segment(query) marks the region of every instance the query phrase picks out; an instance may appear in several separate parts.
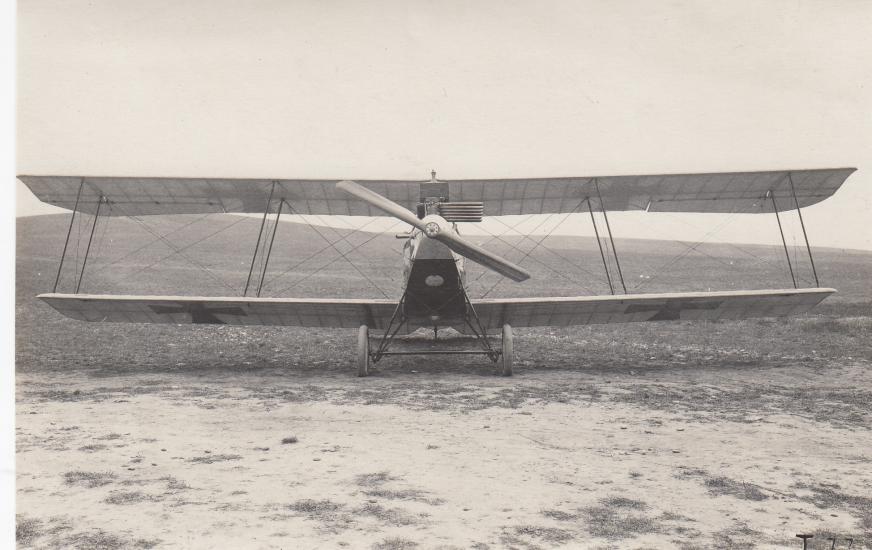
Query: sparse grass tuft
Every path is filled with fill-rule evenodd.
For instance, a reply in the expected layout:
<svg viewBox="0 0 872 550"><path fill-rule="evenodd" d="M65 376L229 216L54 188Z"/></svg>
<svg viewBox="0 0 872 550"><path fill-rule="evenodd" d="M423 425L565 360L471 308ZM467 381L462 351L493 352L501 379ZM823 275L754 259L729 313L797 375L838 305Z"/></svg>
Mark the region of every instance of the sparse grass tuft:
<svg viewBox="0 0 872 550"><path fill-rule="evenodd" d="M374 487L379 486L387 482L396 480L397 478L393 477L386 471L382 471L380 472L370 473L356 476L355 481L357 485L365 487Z"/></svg>
<svg viewBox="0 0 872 550"><path fill-rule="evenodd" d="M283 444L293 444L298 442L298 438L295 436L290 436L282 439L281 442Z"/></svg>
<svg viewBox="0 0 872 550"><path fill-rule="evenodd" d="M29 518L23 515L16 515L16 528L15 533L16 539L16 543L21 546L29 546L34 540L42 535L41 528L42 524L41 520L34 518Z"/></svg>
<svg viewBox="0 0 872 550"><path fill-rule="evenodd" d="M418 547L418 543L410 540L399 537L392 537L376 543L372 545L373 550L406 550Z"/></svg>
<svg viewBox="0 0 872 550"><path fill-rule="evenodd" d="M766 494L762 492L760 487L754 484L741 481L737 481L724 476L713 476L703 469L693 468L681 468L675 477L682 478L700 477L711 495L729 495L740 499L756 501L765 500L769 498Z"/></svg>
<svg viewBox="0 0 872 550"><path fill-rule="evenodd" d="M130 547L130 541L111 533L98 529L83 533L76 533L64 540L61 547L68 548L86 548L90 550L120 550Z"/></svg>
<svg viewBox="0 0 872 550"><path fill-rule="evenodd" d="M571 514L563 511L550 509L548 510L542 510L541 513L543 516L559 521L571 521L576 519L579 517L575 514Z"/></svg>
<svg viewBox="0 0 872 550"><path fill-rule="evenodd" d="M102 444L89 444L78 448L79 451L88 452L95 452L107 449L107 446Z"/></svg>
<svg viewBox="0 0 872 550"><path fill-rule="evenodd" d="M183 490L190 489L189 485L183 481L178 479L173 476L165 476L160 478L160 481L166 482L166 489L169 491L179 491Z"/></svg>
<svg viewBox="0 0 872 550"><path fill-rule="evenodd" d="M799 326L801 330L818 334L828 332L842 336L867 338L872 337L872 317L859 316L855 317L842 317L816 316L814 317L798 318L791 321Z"/></svg>
<svg viewBox="0 0 872 550"><path fill-rule="evenodd" d="M387 508L375 503L367 503L355 510L356 514L371 516L386 524L399 526L408 525L414 525L420 523L418 518L399 508Z"/></svg>
<svg viewBox="0 0 872 550"><path fill-rule="evenodd" d="M407 489L395 490L380 488L369 490L363 493L370 497L392 500L409 500L421 502L432 505L439 505L444 503L443 499L428 497L426 492L416 489Z"/></svg>
<svg viewBox="0 0 872 550"><path fill-rule="evenodd" d="M654 521L649 517L629 512L628 510L640 510L648 507L645 503L622 497L609 497L601 500L599 506L589 507L582 510L586 517L588 529L591 535L611 539L622 539L656 531L657 527Z"/></svg>
<svg viewBox="0 0 872 550"><path fill-rule="evenodd" d="M103 501L106 503L116 505L126 505L159 500L155 496L146 494L139 491L134 491L130 492L124 491L114 491Z"/></svg>
<svg viewBox="0 0 872 550"><path fill-rule="evenodd" d="M329 500L322 500L304 499L288 505L288 509L309 516L321 516L333 513L343 508L343 504L333 502Z"/></svg>
<svg viewBox="0 0 872 550"><path fill-rule="evenodd" d="M240 460L243 456L234 454L218 454L214 455L210 454L205 456L193 457L187 461L198 464L210 464L218 462Z"/></svg>
<svg viewBox="0 0 872 550"><path fill-rule="evenodd" d="M765 500L769 497L761 491L756 485L743 482L739 482L723 476L717 477L709 477L705 479L704 483L711 495L730 495L742 499L756 501Z"/></svg>
<svg viewBox="0 0 872 550"><path fill-rule="evenodd" d="M286 506L287 509L307 519L321 522L330 530L336 531L337 529L346 528L348 524L352 522L352 517L345 509L345 505L328 500L303 499L295 502Z"/></svg>
<svg viewBox="0 0 872 550"><path fill-rule="evenodd" d="M115 480L116 476L113 472L97 472L75 471L69 471L64 474L64 480L67 485L80 485L89 488L94 488L110 484Z"/></svg>
<svg viewBox="0 0 872 550"><path fill-rule="evenodd" d="M648 508L647 504L641 501L631 499L617 496L611 496L601 500L602 504L608 507L622 508L638 510L644 510Z"/></svg>
<svg viewBox="0 0 872 550"><path fill-rule="evenodd" d="M669 511L665 511L656 519L664 521L674 521L691 522L696 521L689 517ZM765 512L765 508L763 511Z"/></svg>
<svg viewBox="0 0 872 550"><path fill-rule="evenodd" d="M750 549L756 547L755 541L762 533L750 528L747 524L738 521L734 521L731 527L715 532L712 536L715 547L720 548L741 549L745 548Z"/></svg>
<svg viewBox="0 0 872 550"><path fill-rule="evenodd" d="M523 536L540 540L551 543L558 544L566 543L574 538L573 533L567 530L557 528L528 525L514 527L515 534L519 536Z"/></svg>

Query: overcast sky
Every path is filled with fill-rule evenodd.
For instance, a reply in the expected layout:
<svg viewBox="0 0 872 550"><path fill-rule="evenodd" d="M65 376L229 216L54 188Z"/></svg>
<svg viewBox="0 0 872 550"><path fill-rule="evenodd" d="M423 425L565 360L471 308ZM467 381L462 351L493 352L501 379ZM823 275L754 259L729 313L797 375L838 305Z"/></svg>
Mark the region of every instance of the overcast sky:
<svg viewBox="0 0 872 550"><path fill-rule="evenodd" d="M872 43L872 2L742 2L443 2L305 2L26 0L18 3L18 173L88 175L372 178L427 178L434 167L442 178L577 176L855 166L859 169L832 199L804 210L812 245L872 249ZM708 240L780 243L772 216L617 214L610 220L617 236L699 240L718 224L726 226ZM18 215L57 211L39 204L18 181ZM590 235L589 220L579 215L559 230ZM796 225L788 223L789 239L801 238Z"/></svg>

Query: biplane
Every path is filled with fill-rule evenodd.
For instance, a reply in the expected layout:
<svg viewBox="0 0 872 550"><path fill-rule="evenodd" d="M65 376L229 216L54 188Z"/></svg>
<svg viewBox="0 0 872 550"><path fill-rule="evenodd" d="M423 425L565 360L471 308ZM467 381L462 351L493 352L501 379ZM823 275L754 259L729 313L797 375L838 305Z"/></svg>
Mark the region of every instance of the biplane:
<svg viewBox="0 0 872 550"><path fill-rule="evenodd" d="M41 201L73 211L54 289L37 297L68 318L91 322L256 325L345 328L358 330L357 375L368 376L372 365L389 356L414 353L479 353L493 361L504 376L513 374L513 328L681 320L714 320L791 315L806 312L836 290L820 286L800 209L831 197L855 168L755 172L515 179L438 180L434 171L428 181L382 180L253 179L18 176ZM246 286L241 296L208 297L86 294L56 292L76 213L92 214L95 224L100 215L125 216L210 213L263 214ZM795 288L769 290L627 294L607 212L630 210L653 212L775 213L792 275L780 214L797 210L815 280L814 288ZM261 287L273 247L263 229L268 215L275 214L276 226L283 211L304 215L391 216L411 226L405 237L402 293L395 299L293 298L261 297ZM538 298L473 299L468 294L464 260L469 260L520 284L531 276L527 270L460 235L458 226L492 216L580 213L588 210L600 241L594 210L604 219L623 293L613 284L602 245L599 249L611 290L611 295ZM477 349L455 350L395 351L392 345L398 335L425 328L450 328L472 336ZM261 257L260 284L254 269L258 253ZM79 280L84 274L90 242Z"/></svg>

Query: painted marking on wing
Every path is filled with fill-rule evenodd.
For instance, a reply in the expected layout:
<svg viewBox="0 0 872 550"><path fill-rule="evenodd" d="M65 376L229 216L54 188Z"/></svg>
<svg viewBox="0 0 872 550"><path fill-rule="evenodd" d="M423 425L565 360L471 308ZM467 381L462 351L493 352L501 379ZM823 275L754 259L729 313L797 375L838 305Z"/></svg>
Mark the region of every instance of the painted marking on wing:
<svg viewBox="0 0 872 550"><path fill-rule="evenodd" d="M151 304L148 306L155 314L168 314L187 313L191 315L193 324L227 324L220 319L215 315L222 315L247 316L247 313L241 307L208 307L202 304L196 303L190 303L188 304L179 304L171 306Z"/></svg>
<svg viewBox="0 0 872 550"><path fill-rule="evenodd" d="M723 300L694 301L696 300L677 300L659 304L630 304L625 309L625 314L629 314L645 312L656 312L653 316L649 318L650 321L671 320L680 320L682 310L715 310L720 308L723 304Z"/></svg>

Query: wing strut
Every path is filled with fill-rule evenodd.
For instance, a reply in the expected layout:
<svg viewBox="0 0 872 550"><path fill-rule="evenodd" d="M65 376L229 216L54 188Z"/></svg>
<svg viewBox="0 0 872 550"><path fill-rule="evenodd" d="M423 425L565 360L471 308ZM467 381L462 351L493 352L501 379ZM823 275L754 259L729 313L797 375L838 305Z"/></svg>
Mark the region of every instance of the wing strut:
<svg viewBox="0 0 872 550"><path fill-rule="evenodd" d="M816 286L820 288L820 285L813 258L812 252L810 247L800 207L793 182L792 173L788 172L788 178L796 207L799 219L808 253L815 281Z"/></svg>
<svg viewBox="0 0 872 550"><path fill-rule="evenodd" d="M68 231L59 264L58 270L52 292L56 293L60 278L64 261L66 254L73 225L77 212L83 186L84 186L85 178L81 178L81 180L72 214Z"/></svg>
<svg viewBox="0 0 872 550"><path fill-rule="evenodd" d="M598 184L598 178L594 178L594 182L601 208L604 218L616 263L616 265L620 280L624 293L627 294L627 291L619 262L618 257L608 219L606 209L601 196Z"/></svg>
<svg viewBox="0 0 872 550"><path fill-rule="evenodd" d="M102 194L99 198L89 238L87 245L82 267L78 281L76 286L75 293L78 294L82 283L93 238L96 227L99 217L102 204L106 201Z"/></svg>
<svg viewBox="0 0 872 550"><path fill-rule="evenodd" d="M271 189L262 220L255 247L250 269L243 294L243 297L245 297L249 288L262 237L264 230L266 221L270 208L275 188L276 182L273 181Z"/></svg>
<svg viewBox="0 0 872 550"><path fill-rule="evenodd" d="M271 254L271 252L282 212L285 202L284 197L280 199L279 207L275 221L264 264L257 290L257 297L260 297Z"/></svg>
<svg viewBox="0 0 872 550"><path fill-rule="evenodd" d="M611 294L615 295L614 287L612 283L608 267L599 234L596 222L593 213L589 198L584 199L587 203L595 234L600 253L603 263L604 268Z"/></svg>
<svg viewBox="0 0 872 550"><path fill-rule="evenodd" d="M788 249L786 244L786 240L784 234L775 197L775 193L771 190L769 190L768 195L771 200L776 218L786 257L788 265L794 288L798 288Z"/></svg>

